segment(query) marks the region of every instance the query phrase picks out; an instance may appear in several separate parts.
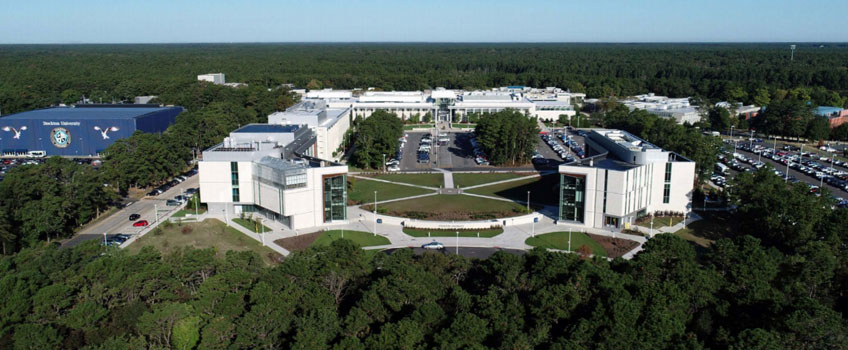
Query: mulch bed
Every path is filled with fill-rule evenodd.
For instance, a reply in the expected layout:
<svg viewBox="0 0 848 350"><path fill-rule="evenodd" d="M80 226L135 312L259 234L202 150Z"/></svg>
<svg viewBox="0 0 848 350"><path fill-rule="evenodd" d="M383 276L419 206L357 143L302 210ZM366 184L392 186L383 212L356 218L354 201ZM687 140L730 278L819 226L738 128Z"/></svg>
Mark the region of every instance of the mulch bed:
<svg viewBox="0 0 848 350"><path fill-rule="evenodd" d="M320 236L322 232L313 232L315 233L304 234L293 237L279 239L274 242L285 249L289 251L301 251L305 250Z"/></svg>
<svg viewBox="0 0 848 350"><path fill-rule="evenodd" d="M587 233L589 237L600 244L606 251L609 258L615 258L620 257L638 246L638 242L619 238L614 239L611 237L591 234Z"/></svg>

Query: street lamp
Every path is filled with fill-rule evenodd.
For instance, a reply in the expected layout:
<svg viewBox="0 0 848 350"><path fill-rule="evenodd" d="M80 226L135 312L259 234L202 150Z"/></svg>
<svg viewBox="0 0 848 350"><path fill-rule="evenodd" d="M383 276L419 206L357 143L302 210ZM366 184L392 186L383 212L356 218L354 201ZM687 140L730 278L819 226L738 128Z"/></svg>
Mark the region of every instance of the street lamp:
<svg viewBox="0 0 848 350"><path fill-rule="evenodd" d="M456 235L456 245L455 250L457 256L458 254L458 248L459 244L458 243L459 233L457 230Z"/></svg>
<svg viewBox="0 0 848 350"><path fill-rule="evenodd" d="M383 154L382 153L383 164L382 162L383 168L383 172L387 171L386 170L386 166L385 162L386 164L385 156L387 155Z"/></svg>
<svg viewBox="0 0 848 350"><path fill-rule="evenodd" d="M378 235L377 234L377 191L374 191L374 206L373 210L374 214L374 236Z"/></svg>
<svg viewBox="0 0 848 350"><path fill-rule="evenodd" d="M530 212L530 191L527 191L527 203L526 201L527 207L527 211Z"/></svg>

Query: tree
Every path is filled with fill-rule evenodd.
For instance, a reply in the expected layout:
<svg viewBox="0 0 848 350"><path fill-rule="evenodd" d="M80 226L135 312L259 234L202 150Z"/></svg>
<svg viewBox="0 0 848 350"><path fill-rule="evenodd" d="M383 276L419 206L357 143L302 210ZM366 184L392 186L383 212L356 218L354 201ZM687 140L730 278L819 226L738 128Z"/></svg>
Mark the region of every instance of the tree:
<svg viewBox="0 0 848 350"><path fill-rule="evenodd" d="M377 110L357 127L357 134L355 142L355 149L351 160L354 165L361 168L368 168L377 169L382 168L383 154L387 159L394 156L398 149L399 145L398 138L402 136L403 132L403 126L401 121L395 114L391 114L381 110Z"/></svg>
<svg viewBox="0 0 848 350"><path fill-rule="evenodd" d="M419 114L416 113L409 117L408 122L412 124L419 124L420 122L420 118Z"/></svg>
<svg viewBox="0 0 848 350"><path fill-rule="evenodd" d="M539 131L537 123L532 119L517 111L511 110L506 110L486 116L478 122L475 131L481 146L488 156L491 163L495 165L515 165L527 163L532 155L534 150Z"/></svg>
<svg viewBox="0 0 848 350"><path fill-rule="evenodd" d="M714 107L709 109L708 115L708 119L712 130L717 130L721 131L725 130L729 130L730 126L732 125L733 121L729 112L727 109L720 107Z"/></svg>
<svg viewBox="0 0 848 350"><path fill-rule="evenodd" d="M831 130L829 121L824 117L814 116L808 120L805 135L804 135L808 140L815 141L828 139Z"/></svg>
<svg viewBox="0 0 848 350"><path fill-rule="evenodd" d="M565 125L570 123L570 118L569 116L565 114L562 114L558 116L557 122L562 125Z"/></svg>
<svg viewBox="0 0 848 350"><path fill-rule="evenodd" d="M432 114L429 112L426 112L422 118L422 122L427 123L433 122L432 121Z"/></svg>

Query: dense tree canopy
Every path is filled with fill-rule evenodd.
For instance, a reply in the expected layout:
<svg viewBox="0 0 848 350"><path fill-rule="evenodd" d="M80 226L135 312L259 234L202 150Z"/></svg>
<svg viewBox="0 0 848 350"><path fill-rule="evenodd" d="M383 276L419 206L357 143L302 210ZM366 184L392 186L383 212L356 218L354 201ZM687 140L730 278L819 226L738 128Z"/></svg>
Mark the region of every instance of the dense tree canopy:
<svg viewBox="0 0 848 350"><path fill-rule="evenodd" d="M530 118L518 111L508 109L500 112L483 114L477 123L475 130L478 142L488 156L488 160L494 165L519 165L529 163L538 140L539 128L535 118Z"/></svg>
<svg viewBox="0 0 848 350"><path fill-rule="evenodd" d="M354 150L351 161L354 166L367 169L381 169L383 165L383 159L387 160L393 158L399 147L399 138L403 136L403 123L395 114L386 112L382 110L377 110L363 121L357 124L355 133ZM410 157L413 155L406 155Z"/></svg>
<svg viewBox="0 0 848 350"><path fill-rule="evenodd" d="M116 194L102 185L102 173L88 165L81 165L69 160L56 157L48 159L43 165L25 165L13 168L0 183L0 236L3 246L3 255L15 251L17 247L32 245L41 240L49 240L67 237L76 228L94 218L116 198Z"/></svg>

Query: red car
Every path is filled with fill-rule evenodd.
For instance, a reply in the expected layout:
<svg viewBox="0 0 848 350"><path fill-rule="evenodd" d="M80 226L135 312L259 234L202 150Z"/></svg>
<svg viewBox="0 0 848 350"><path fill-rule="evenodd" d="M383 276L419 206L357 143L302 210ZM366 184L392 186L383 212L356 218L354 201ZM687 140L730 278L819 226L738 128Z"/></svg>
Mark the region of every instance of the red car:
<svg viewBox="0 0 848 350"><path fill-rule="evenodd" d="M140 220L133 223L134 228L135 227L147 227L149 224L147 220Z"/></svg>

